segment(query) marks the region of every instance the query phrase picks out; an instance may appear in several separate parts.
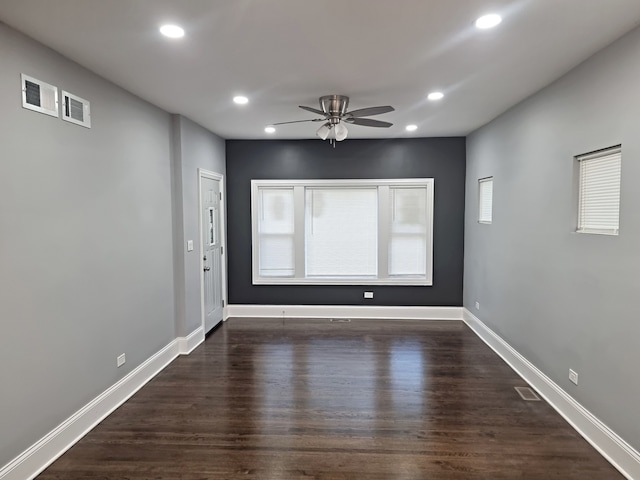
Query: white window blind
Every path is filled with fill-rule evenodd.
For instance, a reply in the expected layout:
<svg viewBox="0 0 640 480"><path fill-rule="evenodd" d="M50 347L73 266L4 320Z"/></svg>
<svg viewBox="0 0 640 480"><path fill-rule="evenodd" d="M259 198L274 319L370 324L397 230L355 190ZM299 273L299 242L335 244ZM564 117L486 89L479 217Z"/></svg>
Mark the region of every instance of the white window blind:
<svg viewBox="0 0 640 480"><path fill-rule="evenodd" d="M305 217L306 231L306 273L308 277L321 276L340 277L377 276L377 205L377 188L307 188Z"/></svg>
<svg viewBox="0 0 640 480"><path fill-rule="evenodd" d="M389 243L389 274L393 276L397 275L416 276L424 276L426 272L427 232L427 187L409 188L401 188L390 188L391 203L390 210L390 219L391 223Z"/></svg>
<svg viewBox="0 0 640 480"><path fill-rule="evenodd" d="M282 284L363 285L376 284L431 285L433 256L433 179L359 179L355 180L252 180L252 276L254 284Z"/></svg>
<svg viewBox="0 0 640 480"><path fill-rule="evenodd" d="M492 223L492 209L493 187L493 177L478 179L479 205L478 221L481 223Z"/></svg>
<svg viewBox="0 0 640 480"><path fill-rule="evenodd" d="M621 147L616 147L596 153L577 157L579 164L579 193L578 232L617 235L619 231L620 189L621 173Z"/></svg>
<svg viewBox="0 0 640 480"><path fill-rule="evenodd" d="M269 188L260 190L258 210L259 210L258 221L259 263L259 270L260 276L269 277L285 277L294 275L294 192L293 188L283 189L274 189Z"/></svg>

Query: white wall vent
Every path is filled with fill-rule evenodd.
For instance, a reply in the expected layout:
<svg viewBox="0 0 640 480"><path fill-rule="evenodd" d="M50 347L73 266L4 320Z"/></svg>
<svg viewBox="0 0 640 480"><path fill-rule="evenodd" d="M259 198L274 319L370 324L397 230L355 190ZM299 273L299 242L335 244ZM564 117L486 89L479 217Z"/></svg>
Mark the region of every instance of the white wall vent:
<svg viewBox="0 0 640 480"><path fill-rule="evenodd" d="M62 97L63 101L62 110L62 119L69 122L89 128L91 128L90 102L86 100L62 90Z"/></svg>
<svg viewBox="0 0 640 480"><path fill-rule="evenodd" d="M54 86L21 73L22 85L22 104L24 108L59 118L58 105L58 88Z"/></svg>

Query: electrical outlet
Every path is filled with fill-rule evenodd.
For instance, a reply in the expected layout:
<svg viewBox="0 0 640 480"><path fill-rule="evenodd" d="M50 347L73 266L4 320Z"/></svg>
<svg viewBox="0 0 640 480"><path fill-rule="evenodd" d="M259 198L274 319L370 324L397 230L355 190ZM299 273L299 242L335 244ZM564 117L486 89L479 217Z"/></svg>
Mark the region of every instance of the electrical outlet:
<svg viewBox="0 0 640 480"><path fill-rule="evenodd" d="M578 373L571 369L569 369L569 377L570 381L576 385L578 385Z"/></svg>
<svg viewBox="0 0 640 480"><path fill-rule="evenodd" d="M374 298L374 292L370 291L365 291L364 294L364 298L366 299L370 299Z"/></svg>
<svg viewBox="0 0 640 480"><path fill-rule="evenodd" d="M480 305L479 302L476 301L475 303L475 307L478 311L480 309Z"/></svg>
<svg viewBox="0 0 640 480"><path fill-rule="evenodd" d="M124 353L117 357L117 366L118 368L125 364L126 360L126 357Z"/></svg>

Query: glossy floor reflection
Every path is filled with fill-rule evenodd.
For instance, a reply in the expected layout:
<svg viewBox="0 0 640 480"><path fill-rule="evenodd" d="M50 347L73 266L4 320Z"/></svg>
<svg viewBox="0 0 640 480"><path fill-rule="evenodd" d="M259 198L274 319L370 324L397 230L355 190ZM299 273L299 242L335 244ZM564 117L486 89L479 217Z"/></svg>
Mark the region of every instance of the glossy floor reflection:
<svg viewBox="0 0 640 480"><path fill-rule="evenodd" d="M461 322L355 320L350 323L331 323L325 320L300 320L230 319L189 356L179 358L41 475L40 480L59 479L327 479L414 480L423 479L619 479L624 478L544 402L523 402L512 387L527 385Z"/></svg>

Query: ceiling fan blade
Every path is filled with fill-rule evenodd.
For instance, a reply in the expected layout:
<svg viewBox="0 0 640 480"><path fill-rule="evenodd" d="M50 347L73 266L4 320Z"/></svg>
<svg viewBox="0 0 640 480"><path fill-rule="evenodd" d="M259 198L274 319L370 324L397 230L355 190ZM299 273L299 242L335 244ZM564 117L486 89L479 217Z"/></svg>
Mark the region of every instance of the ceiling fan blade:
<svg viewBox="0 0 640 480"><path fill-rule="evenodd" d="M362 117L366 116L377 115L390 112L396 110L391 106L380 106L376 107L370 107L356 110L346 113L347 116L356 117Z"/></svg>
<svg viewBox="0 0 640 480"><path fill-rule="evenodd" d="M311 107L303 106L299 106L299 108L321 115L326 116L326 113L318 109L313 108Z"/></svg>
<svg viewBox="0 0 640 480"><path fill-rule="evenodd" d="M371 119L358 118L347 118L343 120L348 123L357 125L373 127L382 127L387 128L393 125L392 123Z"/></svg>
<svg viewBox="0 0 640 480"><path fill-rule="evenodd" d="M314 122L325 121L327 120L323 118L321 119L315 119L305 120L291 121L275 123L269 124L273 126L280 125L296 123L309 122Z"/></svg>

